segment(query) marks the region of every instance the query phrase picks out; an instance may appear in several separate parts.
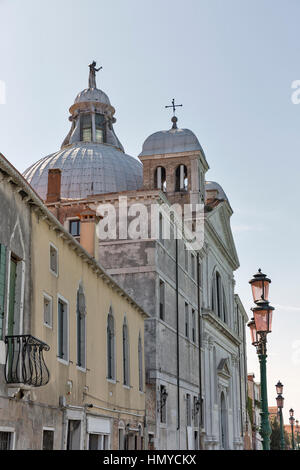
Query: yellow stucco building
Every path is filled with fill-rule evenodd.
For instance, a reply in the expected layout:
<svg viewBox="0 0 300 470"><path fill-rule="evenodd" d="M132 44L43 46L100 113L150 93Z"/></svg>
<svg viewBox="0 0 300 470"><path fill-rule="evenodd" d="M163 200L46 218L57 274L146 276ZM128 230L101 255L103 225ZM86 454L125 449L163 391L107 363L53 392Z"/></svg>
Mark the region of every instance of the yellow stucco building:
<svg viewBox="0 0 300 470"><path fill-rule="evenodd" d="M11 165L0 154L0 176L4 175L3 191L9 197L18 198L18 209L22 212L22 204L30 216L28 224L32 233L28 240L28 250L24 260L16 259L16 263L23 262L20 276L30 278L26 292L26 302L24 306L24 288L12 294L9 268L3 270L5 304L9 305L12 295L21 297L15 300L14 316L19 327L9 332L3 327L3 342L6 346L6 360L3 353L0 359L4 373L1 377L0 432L8 435L10 448L23 449L141 449L148 443L144 440L145 428L144 321L146 314L102 268L83 246L90 246L95 228L95 218L88 213L82 233L82 246L74 239L48 210L32 189ZM17 218L17 213L10 211L5 217ZM0 239L0 246L9 243ZM1 204L2 213L5 207Z"/></svg>

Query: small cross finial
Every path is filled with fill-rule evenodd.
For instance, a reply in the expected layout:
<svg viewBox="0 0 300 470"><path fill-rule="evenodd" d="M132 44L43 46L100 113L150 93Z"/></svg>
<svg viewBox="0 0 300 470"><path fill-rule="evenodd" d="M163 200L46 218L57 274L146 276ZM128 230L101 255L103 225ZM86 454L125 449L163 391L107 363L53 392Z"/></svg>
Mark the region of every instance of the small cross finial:
<svg viewBox="0 0 300 470"><path fill-rule="evenodd" d="M176 107L181 107L184 105L180 104L175 104L175 100L173 97L172 101L172 105L168 105L164 107L167 108L172 108L173 110L173 115L172 120L173 124L172 128L177 128L177 117L175 115Z"/></svg>

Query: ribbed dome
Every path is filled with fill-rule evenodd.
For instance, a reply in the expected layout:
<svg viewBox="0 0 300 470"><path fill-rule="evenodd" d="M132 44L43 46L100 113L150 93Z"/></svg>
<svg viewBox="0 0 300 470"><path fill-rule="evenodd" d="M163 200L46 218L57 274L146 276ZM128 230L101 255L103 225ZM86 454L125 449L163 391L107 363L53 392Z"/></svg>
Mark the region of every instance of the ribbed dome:
<svg viewBox="0 0 300 470"><path fill-rule="evenodd" d="M80 142L59 151L43 158L29 168L24 172L24 176L42 199L46 199L48 179L48 170L52 168L58 168L62 170L61 183L61 198L83 198L89 195L138 189L142 187L142 164L136 159L124 153L110 145L92 143Z"/></svg>
<svg viewBox="0 0 300 470"><path fill-rule="evenodd" d="M160 131L153 134L148 137L144 142L140 156L152 155L157 154L167 154L191 151L196 151L200 150L204 154L203 150L197 138L193 132L189 129L185 129L171 128L170 130Z"/></svg>
<svg viewBox="0 0 300 470"><path fill-rule="evenodd" d="M74 103L76 103L75 104L83 102L98 102L104 104L110 105L110 101L108 97L102 90L95 88L88 88L83 90L76 96Z"/></svg>
<svg viewBox="0 0 300 470"><path fill-rule="evenodd" d="M217 191L217 194L216 199L223 200L227 200L228 202L228 199L223 189L220 184L217 183L212 181L206 181L205 186L206 193L208 191Z"/></svg>
<svg viewBox="0 0 300 470"><path fill-rule="evenodd" d="M24 176L42 199L46 199L48 186L48 169L61 169L61 197L71 199L84 198L89 195L140 189L143 183L142 165L140 161L124 153L123 147L113 130L113 124L117 121L114 117L115 110L111 105L108 96L101 90L97 88L95 75L102 67L97 69L95 60L89 66L90 70L89 77L89 88L85 89L78 94L74 103L70 108L70 114L71 128L62 145L61 150L43 158L26 170Z"/></svg>

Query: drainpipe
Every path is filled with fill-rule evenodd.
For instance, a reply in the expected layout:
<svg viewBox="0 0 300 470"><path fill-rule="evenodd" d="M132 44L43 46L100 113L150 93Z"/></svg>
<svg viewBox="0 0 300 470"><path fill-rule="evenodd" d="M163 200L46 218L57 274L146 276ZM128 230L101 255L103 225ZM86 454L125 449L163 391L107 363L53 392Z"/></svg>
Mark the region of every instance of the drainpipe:
<svg viewBox="0 0 300 470"><path fill-rule="evenodd" d="M199 365L199 398L200 402L199 431L199 446L201 450L202 444L201 436L203 421L203 415L202 392L202 364L201 360L202 336L201 328L202 328L201 320L201 316L200 293L200 257L198 252L197 255L197 296L198 318L198 347L199 359L198 357Z"/></svg>
<svg viewBox="0 0 300 470"><path fill-rule="evenodd" d="M178 288L178 240L176 236L175 244L176 254L175 253L176 265L176 312L177 344L177 431L181 430L180 429L180 394L179 367L180 363L179 362L179 302L178 295L179 297ZM179 435L179 444L180 442L180 433L178 433Z"/></svg>

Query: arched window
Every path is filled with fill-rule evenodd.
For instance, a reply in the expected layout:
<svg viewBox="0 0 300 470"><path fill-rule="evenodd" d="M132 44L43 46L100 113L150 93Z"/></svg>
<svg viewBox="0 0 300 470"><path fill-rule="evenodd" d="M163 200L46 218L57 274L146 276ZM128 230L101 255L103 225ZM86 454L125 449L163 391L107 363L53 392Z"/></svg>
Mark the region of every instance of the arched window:
<svg viewBox="0 0 300 470"><path fill-rule="evenodd" d="M226 323L228 322L227 307L226 302L225 291L223 286L221 277L218 271L216 271L213 277L212 284L212 309L216 315Z"/></svg>
<svg viewBox="0 0 300 470"><path fill-rule="evenodd" d="M129 338L127 320L125 316L123 324L123 384L128 386L130 385L129 376Z"/></svg>
<svg viewBox="0 0 300 470"><path fill-rule="evenodd" d="M219 318L221 318L222 305L221 294L221 277L219 273L217 271L216 274L216 304L217 312L216 312Z"/></svg>
<svg viewBox="0 0 300 470"><path fill-rule="evenodd" d="M112 309L110 309L107 319L107 378L110 379L114 380L115 378L115 336L114 319L112 311Z"/></svg>
<svg viewBox="0 0 300 470"><path fill-rule="evenodd" d="M223 392L221 393L220 404L220 412L221 416L220 423L221 445L223 449L227 449L228 444L227 433L227 414L225 397Z"/></svg>
<svg viewBox="0 0 300 470"><path fill-rule="evenodd" d="M181 164L176 168L175 175L175 191L187 191L188 187L188 183L187 168L185 165Z"/></svg>
<svg viewBox="0 0 300 470"><path fill-rule="evenodd" d="M143 391L143 353L142 344L141 333L139 333L138 344L138 358L139 376L139 391Z"/></svg>
<svg viewBox="0 0 300 470"><path fill-rule="evenodd" d="M92 141L92 123L91 114L85 113L80 115L80 139L81 141L90 142Z"/></svg>
<svg viewBox="0 0 300 470"><path fill-rule="evenodd" d="M95 140L97 143L101 143L105 142L105 120L104 115L97 113L95 115L95 131L96 135L95 136Z"/></svg>
<svg viewBox="0 0 300 470"><path fill-rule="evenodd" d="M224 287L223 286L222 295L222 301L223 305L222 312L223 310L222 318L225 323L227 323L227 309L225 293Z"/></svg>
<svg viewBox="0 0 300 470"><path fill-rule="evenodd" d="M160 189L166 192L166 171L164 167L159 166L159 167L156 168L154 175L154 184L156 189Z"/></svg>
<svg viewBox="0 0 300 470"><path fill-rule="evenodd" d="M76 310L77 322L77 365L82 368L86 368L86 312L85 297L83 287L80 283L77 293L77 306Z"/></svg>

